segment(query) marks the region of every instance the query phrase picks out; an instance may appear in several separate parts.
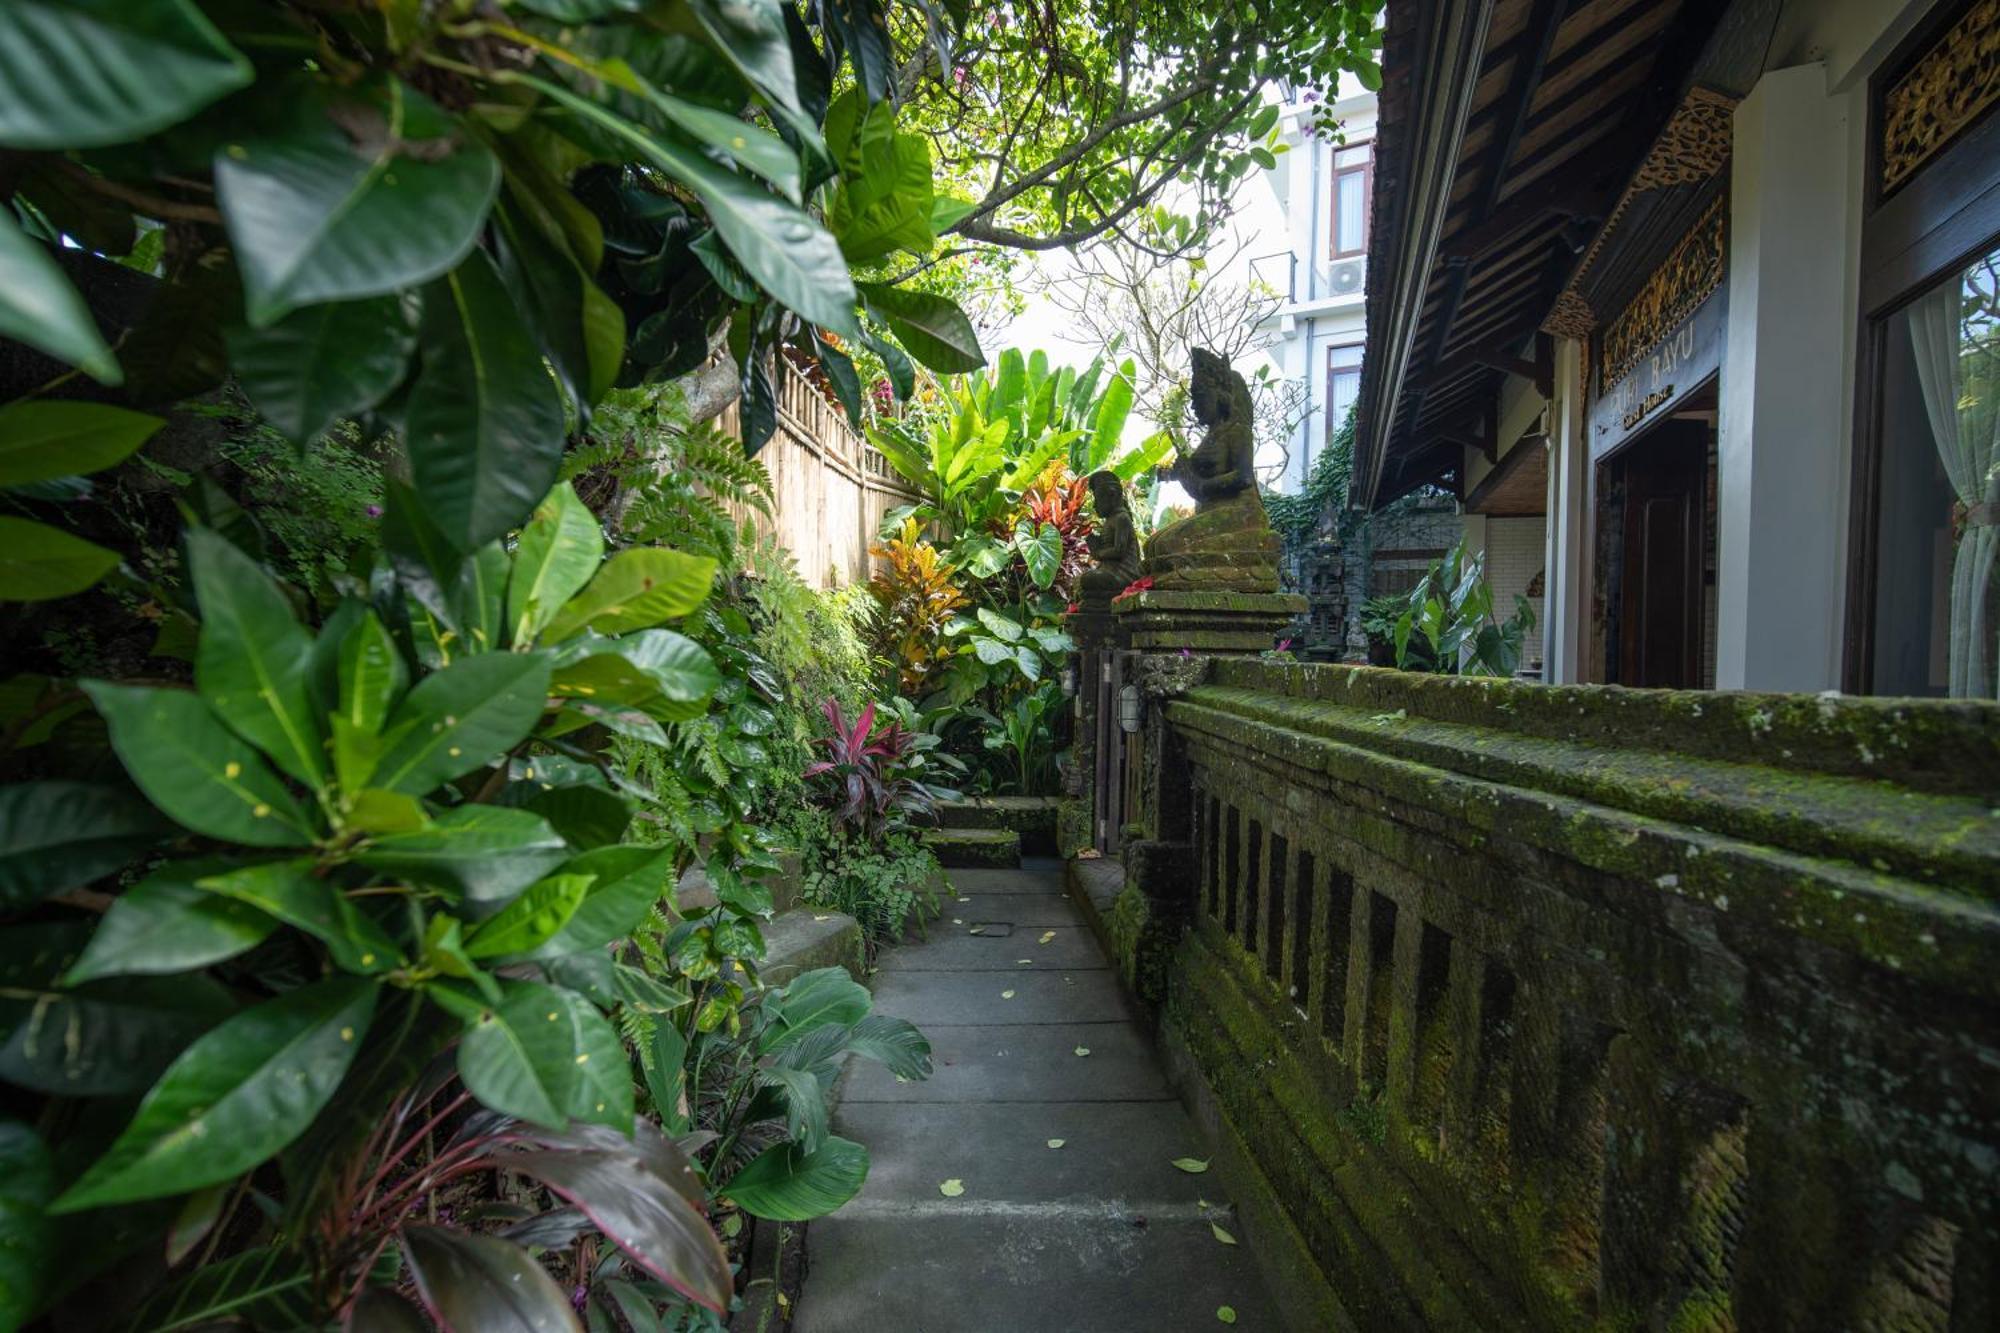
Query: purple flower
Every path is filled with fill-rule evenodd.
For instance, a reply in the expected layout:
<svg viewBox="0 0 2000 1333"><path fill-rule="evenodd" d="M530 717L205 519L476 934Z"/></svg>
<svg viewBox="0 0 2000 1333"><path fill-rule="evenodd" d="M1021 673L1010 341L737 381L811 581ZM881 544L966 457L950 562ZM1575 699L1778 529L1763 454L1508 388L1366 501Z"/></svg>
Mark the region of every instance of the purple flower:
<svg viewBox="0 0 2000 1333"><path fill-rule="evenodd" d="M366 513L371 518L379 518L383 512L382 506L374 504L370 504L366 506Z"/></svg>
<svg viewBox="0 0 2000 1333"><path fill-rule="evenodd" d="M1289 651L1292 641L1288 638L1279 641L1277 645L1277 651L1282 652Z"/></svg>
<svg viewBox="0 0 2000 1333"><path fill-rule="evenodd" d="M1183 658L1191 658L1193 655L1190 649L1184 647L1179 650L1179 655Z"/></svg>
<svg viewBox="0 0 2000 1333"><path fill-rule="evenodd" d="M583 1284L579 1284L574 1287L570 1297L573 1307L580 1312L586 1307L589 1294L588 1287Z"/></svg>

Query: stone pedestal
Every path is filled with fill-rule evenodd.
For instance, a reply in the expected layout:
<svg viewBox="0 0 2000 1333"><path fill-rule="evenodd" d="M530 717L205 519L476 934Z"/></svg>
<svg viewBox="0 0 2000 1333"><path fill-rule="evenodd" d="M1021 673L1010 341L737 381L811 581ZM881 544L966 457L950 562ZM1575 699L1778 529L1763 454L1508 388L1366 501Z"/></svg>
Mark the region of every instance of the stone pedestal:
<svg viewBox="0 0 2000 1333"><path fill-rule="evenodd" d="M1275 594L1279 586L1280 539L1271 527L1257 490L1248 488L1234 496L1205 503L1197 513L1161 529L1148 541L1145 571L1158 591L1203 592L1227 590Z"/></svg>
<svg viewBox="0 0 2000 1333"><path fill-rule="evenodd" d="M1121 645L1140 652L1256 653L1268 650L1306 608L1307 600L1297 594L1161 590L1139 592L1116 602Z"/></svg>

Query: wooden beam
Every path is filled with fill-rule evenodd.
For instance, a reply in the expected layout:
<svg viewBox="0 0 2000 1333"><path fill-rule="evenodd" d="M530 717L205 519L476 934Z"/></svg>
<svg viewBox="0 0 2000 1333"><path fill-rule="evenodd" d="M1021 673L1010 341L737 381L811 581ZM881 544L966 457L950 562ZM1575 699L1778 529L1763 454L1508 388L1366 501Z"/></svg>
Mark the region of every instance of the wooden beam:
<svg viewBox="0 0 2000 1333"><path fill-rule="evenodd" d="M1430 372L1433 379L1444 381L1454 378L1470 369L1481 367L1496 369L1512 375L1531 380L1536 379L1540 369L1535 362L1520 358L1505 345L1487 344L1466 349L1441 360Z"/></svg>
<svg viewBox="0 0 2000 1333"><path fill-rule="evenodd" d="M1557 33L1569 5L1569 0L1535 0L1524 30L1533 44L1512 82L1512 106L1501 124L1502 132L1484 168L1485 178L1480 187L1479 201L1472 214L1483 222L1491 215L1507 180L1507 169L1527 127L1540 81Z"/></svg>

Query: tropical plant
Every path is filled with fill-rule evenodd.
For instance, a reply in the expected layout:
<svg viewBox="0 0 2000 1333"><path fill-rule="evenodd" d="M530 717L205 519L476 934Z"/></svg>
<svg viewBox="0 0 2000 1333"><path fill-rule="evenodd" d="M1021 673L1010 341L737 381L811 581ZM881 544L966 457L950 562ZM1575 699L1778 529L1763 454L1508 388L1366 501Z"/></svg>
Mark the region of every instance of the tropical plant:
<svg viewBox="0 0 2000 1333"><path fill-rule="evenodd" d="M827 807L833 811L835 823L873 844L888 832L934 812L939 801L954 799L957 793L928 780L924 754L938 746L936 735L909 727L899 718L878 723L876 703L867 704L850 725L836 700L829 697L823 707L830 733L821 739L828 757L810 764L803 775L808 779L829 778Z"/></svg>
<svg viewBox="0 0 2000 1333"><path fill-rule="evenodd" d="M1052 682L1046 682L1018 696L999 717L986 717L990 728L982 740L985 749L1004 755L1011 768L1014 790L1019 795L1043 795L1054 790L1056 738L1049 721L1061 707L1061 695Z"/></svg>
<svg viewBox="0 0 2000 1333"><path fill-rule="evenodd" d="M920 693L933 673L951 656L952 648L946 641L946 630L958 610L967 604L965 594L953 580L955 569L930 542L920 536L920 525L914 517L905 517L896 535L870 550L887 563L869 584L878 609L875 624L878 651L895 664L901 689L907 696Z"/></svg>
<svg viewBox="0 0 2000 1333"><path fill-rule="evenodd" d="M962 371L982 363L972 326L945 297L852 279L854 258L933 248L934 200L923 136L897 128L889 90L870 78L836 101L826 96L849 59L868 60L840 6L791 14L772 0L742 5L686 0L656 8L527 0L508 11L434 5L227 7L212 17L189 0L126 7L94 0L35 0L0 11L0 147L9 150L0 228L0 331L148 404L187 398L232 376L271 425L301 445L345 417L400 433L411 481L441 540L467 555L519 525L557 477L569 419L583 420L613 385L694 372L724 343L746 396L744 423L753 449L776 424L768 361L780 339L794 338L825 364L858 417L859 391L851 361L817 336L821 329L873 348L890 366ZM22 520L9 520L0 549L21 587L6 596L59 596L109 572L110 563ZM116 349L105 340L69 273L90 282L106 267L89 256L126 260L159 278L162 289ZM55 256L72 243L86 253L67 269Z"/></svg>
<svg viewBox="0 0 2000 1333"><path fill-rule="evenodd" d="M1492 592L1484 577L1485 552L1466 555L1463 538L1430 567L1410 593L1391 631L1399 668L1455 673L1509 676L1518 668L1526 635L1533 629L1536 618L1527 598L1516 595L1516 612L1504 622L1494 622ZM1422 664L1413 635L1420 635L1429 665Z"/></svg>

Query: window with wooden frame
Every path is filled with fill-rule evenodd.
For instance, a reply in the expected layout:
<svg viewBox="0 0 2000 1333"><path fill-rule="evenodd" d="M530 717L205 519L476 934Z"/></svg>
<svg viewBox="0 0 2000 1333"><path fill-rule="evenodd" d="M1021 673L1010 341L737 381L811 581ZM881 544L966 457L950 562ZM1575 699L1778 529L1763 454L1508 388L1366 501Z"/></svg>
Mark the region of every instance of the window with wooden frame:
<svg viewBox="0 0 2000 1333"><path fill-rule="evenodd" d="M1367 249L1370 196L1372 191L1372 145L1364 144L1334 148L1330 216L1330 255L1336 259L1362 255Z"/></svg>
<svg viewBox="0 0 2000 1333"><path fill-rule="evenodd" d="M1327 350L1326 422L1328 442L1346 419L1359 393L1364 344L1358 343L1331 345Z"/></svg>

